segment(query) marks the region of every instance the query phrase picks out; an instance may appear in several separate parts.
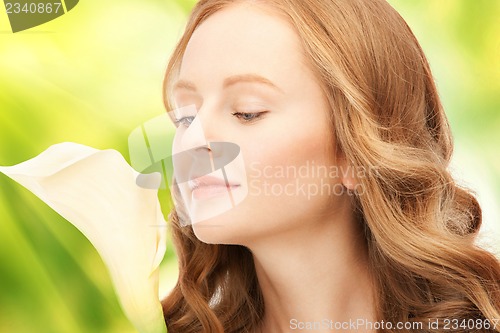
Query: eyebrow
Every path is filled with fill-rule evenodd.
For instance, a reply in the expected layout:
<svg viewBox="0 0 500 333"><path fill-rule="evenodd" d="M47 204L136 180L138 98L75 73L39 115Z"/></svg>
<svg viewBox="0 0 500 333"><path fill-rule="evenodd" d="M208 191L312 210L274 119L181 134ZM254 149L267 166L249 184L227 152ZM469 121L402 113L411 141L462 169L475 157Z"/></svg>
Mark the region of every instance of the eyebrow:
<svg viewBox="0 0 500 333"><path fill-rule="evenodd" d="M178 80L175 84L174 83L173 90L183 89L192 91L196 91L197 90L196 86L192 82L185 80Z"/></svg>
<svg viewBox="0 0 500 333"><path fill-rule="evenodd" d="M265 85L270 87L282 93L284 91L281 89L270 80L262 76L255 74L250 73L248 74L244 74L234 75L229 77L224 80L222 85L224 89L239 83L256 83ZM173 85L173 90L182 89L193 91L196 91L197 89L194 83L186 80L179 80Z"/></svg>

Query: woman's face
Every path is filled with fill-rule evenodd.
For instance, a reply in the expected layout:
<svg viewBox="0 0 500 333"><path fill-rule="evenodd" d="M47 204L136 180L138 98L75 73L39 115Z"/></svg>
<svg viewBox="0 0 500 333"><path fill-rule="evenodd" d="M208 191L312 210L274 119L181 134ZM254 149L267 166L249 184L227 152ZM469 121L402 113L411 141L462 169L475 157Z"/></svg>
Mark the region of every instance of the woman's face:
<svg viewBox="0 0 500 333"><path fill-rule="evenodd" d="M297 229L310 228L333 215L338 207L346 202L340 175L333 172L341 170L334 157L334 140L330 124L328 106L319 84L307 65L298 36L288 22L267 8L251 4L237 4L215 13L197 28L190 40L183 58L179 76L173 90L174 102L179 109L171 113L178 121L173 151L190 157L174 161L176 178L183 178L179 185L184 204L188 211L197 237L204 242L248 245L260 239Z"/></svg>

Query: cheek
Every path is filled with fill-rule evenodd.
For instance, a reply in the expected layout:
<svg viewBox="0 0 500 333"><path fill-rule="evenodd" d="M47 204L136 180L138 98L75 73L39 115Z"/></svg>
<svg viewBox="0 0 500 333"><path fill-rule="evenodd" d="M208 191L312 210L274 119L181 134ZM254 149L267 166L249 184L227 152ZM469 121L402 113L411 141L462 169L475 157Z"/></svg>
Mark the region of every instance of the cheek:
<svg viewBox="0 0 500 333"><path fill-rule="evenodd" d="M273 131L270 136L262 135L259 140L250 146L246 145L242 147L250 174L257 177L268 175L272 169L277 172L281 168L285 168L291 171L302 166L306 167L314 165L333 165L333 154L329 148L333 146L330 130L326 124L319 122L305 126L297 122L294 122L282 127L280 131ZM276 126L273 128L280 128Z"/></svg>
<svg viewBox="0 0 500 333"><path fill-rule="evenodd" d="M318 121L305 126L298 122L292 123L279 132L275 131L269 138L262 136L255 145L242 147L247 164L249 191L249 198L253 206L276 212L277 207L283 207L285 216L289 211L299 215L298 209L305 209L310 213L325 206L330 200L332 194L339 192L343 189L340 179L329 171L335 168L332 151L333 142L329 127L323 122ZM296 130L291 129L296 126Z"/></svg>

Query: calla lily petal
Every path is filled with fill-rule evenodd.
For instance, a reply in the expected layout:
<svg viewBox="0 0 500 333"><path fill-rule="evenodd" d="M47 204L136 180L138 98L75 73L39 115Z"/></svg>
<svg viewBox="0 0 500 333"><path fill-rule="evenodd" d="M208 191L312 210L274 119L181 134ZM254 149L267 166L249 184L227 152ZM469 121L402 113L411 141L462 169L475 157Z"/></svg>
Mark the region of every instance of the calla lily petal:
<svg viewBox="0 0 500 333"><path fill-rule="evenodd" d="M50 147L35 158L10 167L0 167L0 171L31 191L81 231L95 247L109 270L116 291L124 312L140 333L162 333L167 332L158 293L158 285L159 265L164 256L166 244L166 223L162 214L157 196L157 190L141 188L136 184L137 172L130 167L120 153L114 150L100 150L74 143L62 143ZM159 174L147 175L159 186L161 181Z"/></svg>

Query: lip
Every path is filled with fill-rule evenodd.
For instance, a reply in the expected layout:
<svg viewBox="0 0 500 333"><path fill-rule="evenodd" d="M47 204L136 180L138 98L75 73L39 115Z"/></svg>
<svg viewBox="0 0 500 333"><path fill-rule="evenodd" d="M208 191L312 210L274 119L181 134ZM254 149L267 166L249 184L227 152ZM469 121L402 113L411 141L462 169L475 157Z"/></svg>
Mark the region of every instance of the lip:
<svg viewBox="0 0 500 333"><path fill-rule="evenodd" d="M240 187L240 184L235 183L228 180L227 182L223 179L217 177L211 176L201 176L188 181L188 185L192 192L191 193L192 198L200 200L212 198L226 194L231 191Z"/></svg>

